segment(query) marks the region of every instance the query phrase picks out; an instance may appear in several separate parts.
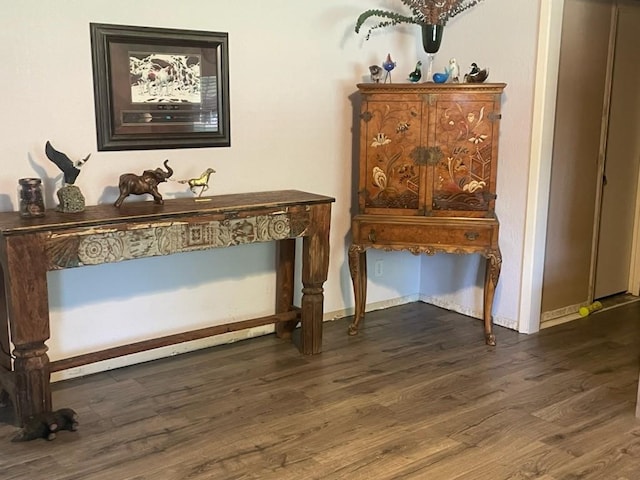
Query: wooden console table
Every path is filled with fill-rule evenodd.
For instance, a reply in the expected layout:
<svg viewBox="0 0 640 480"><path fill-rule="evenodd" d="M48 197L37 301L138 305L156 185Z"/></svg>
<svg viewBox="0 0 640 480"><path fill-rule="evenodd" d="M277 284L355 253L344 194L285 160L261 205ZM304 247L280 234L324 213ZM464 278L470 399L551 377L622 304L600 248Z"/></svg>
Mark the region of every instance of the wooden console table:
<svg viewBox="0 0 640 480"><path fill-rule="evenodd" d="M169 199L162 206L151 202L125 202L119 209L109 205L90 206L82 213L64 214L49 209L43 218L21 219L17 212L0 213L0 303L0 393L11 398L16 411L16 418L21 425L31 416L52 410L50 372L195 339L275 322L277 335L286 339L301 320L301 353L314 355L322 350L323 286L328 274L330 215L333 198L292 190L193 198ZM277 240L276 259L276 302L275 315L212 327L123 346L49 363L45 342L50 338L47 283L47 271L245 244ZM292 307L296 240L303 237L302 268L302 299L300 308Z"/></svg>

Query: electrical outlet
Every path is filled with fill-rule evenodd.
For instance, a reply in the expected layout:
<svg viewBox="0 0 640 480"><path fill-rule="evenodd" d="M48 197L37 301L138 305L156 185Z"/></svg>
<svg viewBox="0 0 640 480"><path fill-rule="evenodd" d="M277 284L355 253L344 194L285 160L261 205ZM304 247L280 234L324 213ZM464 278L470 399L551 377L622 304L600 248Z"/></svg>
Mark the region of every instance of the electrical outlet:
<svg viewBox="0 0 640 480"><path fill-rule="evenodd" d="M383 260L379 259L381 260L376 260L374 264L374 275L375 277L379 277L383 276Z"/></svg>

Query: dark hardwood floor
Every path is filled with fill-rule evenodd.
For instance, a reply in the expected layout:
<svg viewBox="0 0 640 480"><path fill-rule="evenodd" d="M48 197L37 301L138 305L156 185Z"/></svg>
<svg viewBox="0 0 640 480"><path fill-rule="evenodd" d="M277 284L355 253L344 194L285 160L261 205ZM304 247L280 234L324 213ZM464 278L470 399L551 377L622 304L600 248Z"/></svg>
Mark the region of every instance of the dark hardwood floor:
<svg viewBox="0 0 640 480"><path fill-rule="evenodd" d="M9 442L17 427L0 422L0 477L4 480L74 479L91 480L156 479L368 479L487 480L520 479L559 480L640 480L640 422L634 415L639 370L640 334L640 301L527 336L497 326L498 347L484 346L481 322L421 302L369 313L357 337L347 337L348 318L325 324L324 351L319 356L303 357L287 342L268 336L54 384L54 406L76 408L81 422L79 432L61 432L55 441ZM0 410L6 421L10 408Z"/></svg>

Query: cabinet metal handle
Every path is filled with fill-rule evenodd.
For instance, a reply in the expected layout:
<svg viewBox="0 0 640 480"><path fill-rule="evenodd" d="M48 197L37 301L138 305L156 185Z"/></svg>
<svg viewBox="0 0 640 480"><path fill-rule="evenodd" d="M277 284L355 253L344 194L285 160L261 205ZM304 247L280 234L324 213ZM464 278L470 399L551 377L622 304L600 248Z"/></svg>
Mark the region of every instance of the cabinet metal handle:
<svg viewBox="0 0 640 480"><path fill-rule="evenodd" d="M375 243L376 241L376 233L374 229L371 229L368 235L368 238L370 242Z"/></svg>
<svg viewBox="0 0 640 480"><path fill-rule="evenodd" d="M465 236L468 240L473 241L477 239L480 235L478 232L467 232L466 231Z"/></svg>

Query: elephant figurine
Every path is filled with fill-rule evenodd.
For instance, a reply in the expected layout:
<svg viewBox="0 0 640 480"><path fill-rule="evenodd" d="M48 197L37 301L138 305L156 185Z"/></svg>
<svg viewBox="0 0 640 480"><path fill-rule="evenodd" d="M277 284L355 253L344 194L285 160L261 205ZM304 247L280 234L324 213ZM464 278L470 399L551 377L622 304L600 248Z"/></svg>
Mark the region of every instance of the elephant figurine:
<svg viewBox="0 0 640 480"><path fill-rule="evenodd" d="M157 168L154 170L145 170L142 175L138 175L131 173L122 174L119 179L119 186L120 194L114 205L119 208L126 197L131 194L137 195L148 194L152 195L156 204L162 205L164 202L157 188L159 183L165 182L173 175L173 171L168 164L168 160L164 160L164 164L166 172L161 168Z"/></svg>

